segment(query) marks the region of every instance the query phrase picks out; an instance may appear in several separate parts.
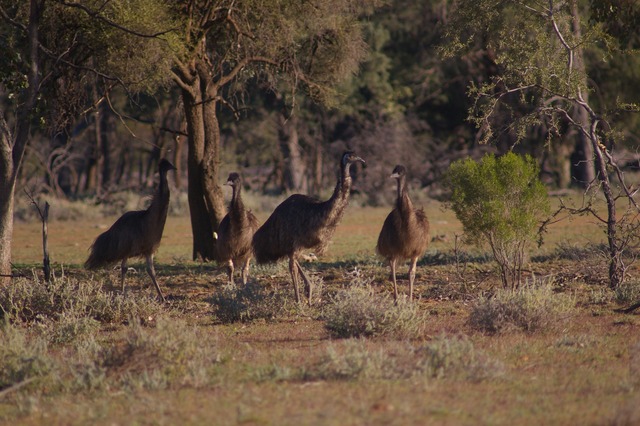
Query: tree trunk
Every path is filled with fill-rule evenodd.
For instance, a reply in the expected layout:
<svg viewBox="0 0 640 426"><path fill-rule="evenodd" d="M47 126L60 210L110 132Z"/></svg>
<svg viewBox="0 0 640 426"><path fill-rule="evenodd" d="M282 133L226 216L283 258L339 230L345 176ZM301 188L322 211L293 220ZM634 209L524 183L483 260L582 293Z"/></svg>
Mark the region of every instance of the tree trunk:
<svg viewBox="0 0 640 426"><path fill-rule="evenodd" d="M16 114L16 129L14 139L4 118L3 111L0 111L0 284L6 285L10 284L11 270L11 250L13 231L13 217L16 179L18 175L30 136L32 115L36 106L40 81L38 40L39 34L39 24L42 4L35 0L30 0L29 20L27 25L28 39L29 68L27 72L27 88L20 97Z"/></svg>
<svg viewBox="0 0 640 426"><path fill-rule="evenodd" d="M214 260L214 249L213 228L209 217L204 195L205 191L204 180L204 156L205 146L204 119L198 80L192 86L192 90L182 90L188 139L188 198L193 238L193 259Z"/></svg>
<svg viewBox="0 0 640 426"><path fill-rule="evenodd" d="M308 189L306 175L306 165L302 157L301 149L299 143L299 136L297 126L297 115L287 117L284 113L279 115L279 123L280 145L285 163L285 183L288 191L307 193Z"/></svg>
<svg viewBox="0 0 640 426"><path fill-rule="evenodd" d="M577 132L577 137L572 158L572 163L576 180L584 188L588 187L596 178L595 169L596 169L592 141L582 132ZM584 103L589 103L588 94L586 87L586 78L584 60L584 51L579 43L573 51L574 55L574 68L579 76L585 79L580 84L586 89L581 91ZM577 0L571 0L572 26L572 32L576 40L581 40L580 15ZM589 116L588 110L580 107L573 110L572 119L583 126L583 128L588 128Z"/></svg>
<svg viewBox="0 0 640 426"><path fill-rule="evenodd" d="M7 285L10 283L11 269L11 247L13 231L14 186L15 186L12 155L12 139L9 128L2 113L0 113L0 285Z"/></svg>

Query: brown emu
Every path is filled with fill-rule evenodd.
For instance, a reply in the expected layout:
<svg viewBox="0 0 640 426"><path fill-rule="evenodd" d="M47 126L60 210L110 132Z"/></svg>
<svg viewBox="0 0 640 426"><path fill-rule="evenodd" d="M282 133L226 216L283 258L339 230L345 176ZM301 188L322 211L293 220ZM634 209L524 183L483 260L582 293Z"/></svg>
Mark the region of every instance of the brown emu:
<svg viewBox="0 0 640 426"><path fill-rule="evenodd" d="M397 197L396 206L389 214L384 223L379 236L376 249L378 253L389 261L394 288L394 300L398 300L398 294L396 278L396 263L405 259L411 259L411 264L409 270L410 291L409 300L412 299L417 259L427 250L429 242L429 223L423 209L415 209L409 197L406 187L406 170L404 166L397 164L389 178L397 178Z"/></svg>
<svg viewBox="0 0 640 426"><path fill-rule="evenodd" d="M95 269L121 261L121 284L123 293L125 289L124 285L128 258L142 256L146 258L146 269L155 287L160 298L165 301L164 296L157 282L153 261L153 256L160 243L167 216L170 194L167 179L167 172L176 169L168 160L162 159L159 164L160 179L158 188L149 207L142 211L130 211L125 213L106 231L98 236L90 248L91 252L84 266L88 269Z"/></svg>
<svg viewBox="0 0 640 426"><path fill-rule="evenodd" d="M340 176L332 196L326 202L303 194L294 194L281 203L262 226L257 230L253 238L254 253L257 263L275 262L285 257L289 257L289 268L293 283L297 302L301 303L298 285L298 272L301 274L308 290L308 301L311 305L312 289L311 283L297 260L302 250L313 249L318 255L323 253L344 213L349 198L352 180L350 174L350 166L356 162L365 162L352 151L347 151L342 156L340 167Z"/></svg>
<svg viewBox="0 0 640 426"><path fill-rule="evenodd" d="M232 197L227 215L222 219L217 232L217 253L219 262L226 262L228 266L229 283L233 283L233 278L234 266L242 265L242 283L246 285L248 276L250 262L252 255L252 238L259 225L257 218L250 210L246 210L241 197L242 181L239 173L231 173L228 177L226 184L232 187Z"/></svg>

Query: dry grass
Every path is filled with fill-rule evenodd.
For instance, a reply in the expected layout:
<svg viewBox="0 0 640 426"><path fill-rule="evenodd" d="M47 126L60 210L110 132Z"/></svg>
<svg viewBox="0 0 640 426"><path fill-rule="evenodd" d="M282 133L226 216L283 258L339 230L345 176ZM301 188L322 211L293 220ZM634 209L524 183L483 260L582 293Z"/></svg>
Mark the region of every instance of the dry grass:
<svg viewBox="0 0 640 426"><path fill-rule="evenodd" d="M425 204L435 235L441 235L418 266L413 312L420 315L421 321L408 320L404 324L420 324L418 332L407 332L376 321L378 332L357 339L337 337L327 327L330 309L336 322L349 324L367 304L381 304L383 313L393 309L384 302L391 294L387 266L374 256L375 239L389 208L349 208L326 257L304 268L323 283L312 308L297 308L286 266L252 268L252 281L249 289L225 289L226 274L212 265L190 262L191 236L187 217L170 216L157 260L158 279L170 302L158 305L140 262L132 264L139 272L128 275L129 293L123 297L117 289L117 270L89 274L72 265L80 265L93 238L101 231L94 220L50 223L50 248L58 280L49 288L33 277L41 256L39 223L17 222L13 259L25 276L0 294L8 321L1 341L2 382L0 386L0 421L15 424L206 424L634 424L640 416L640 348L638 316L612 313L621 297L605 287L606 274L592 250L581 251L589 244L602 243L602 232L586 217L552 227L541 250L533 254L529 273L554 285L542 298L548 302L568 297L573 303L568 314L555 317L554 323L525 332L491 334L474 330L467 321L481 297L493 293L500 279L482 252L455 258L454 235L461 230L453 215L434 201ZM407 285L406 265L398 274L401 289ZM259 315L255 309L264 301L267 307ZM633 266L629 273L636 277L639 268Z"/></svg>

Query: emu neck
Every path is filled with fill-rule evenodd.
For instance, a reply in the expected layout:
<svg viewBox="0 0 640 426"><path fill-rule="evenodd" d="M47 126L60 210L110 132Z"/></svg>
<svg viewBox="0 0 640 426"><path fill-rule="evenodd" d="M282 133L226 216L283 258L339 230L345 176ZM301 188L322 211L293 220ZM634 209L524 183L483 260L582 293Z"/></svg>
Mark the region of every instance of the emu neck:
<svg viewBox="0 0 640 426"><path fill-rule="evenodd" d="M329 201L335 203L339 201L343 201L347 200L349 195L352 181L350 174L350 169L351 163L346 163L348 164L341 165L341 173L333 193Z"/></svg>
<svg viewBox="0 0 640 426"><path fill-rule="evenodd" d="M160 176L158 189L150 205L149 210L153 210L158 213L162 215L166 216L167 213L170 194L167 177L167 172L160 172Z"/></svg>
<svg viewBox="0 0 640 426"><path fill-rule="evenodd" d="M242 212L244 211L244 207L241 196L241 185L234 185L233 187L232 198L230 204L230 214L236 217L240 217Z"/></svg>
<svg viewBox="0 0 640 426"><path fill-rule="evenodd" d="M406 188L406 180L405 176L398 177L397 188L397 202L396 200L397 207L400 211L404 211L411 212L413 207Z"/></svg>
<svg viewBox="0 0 640 426"><path fill-rule="evenodd" d="M326 226L330 228L336 226L341 219L347 205L352 181L350 175L350 164L346 164L341 166L341 173L331 198L325 202L323 208L326 221Z"/></svg>

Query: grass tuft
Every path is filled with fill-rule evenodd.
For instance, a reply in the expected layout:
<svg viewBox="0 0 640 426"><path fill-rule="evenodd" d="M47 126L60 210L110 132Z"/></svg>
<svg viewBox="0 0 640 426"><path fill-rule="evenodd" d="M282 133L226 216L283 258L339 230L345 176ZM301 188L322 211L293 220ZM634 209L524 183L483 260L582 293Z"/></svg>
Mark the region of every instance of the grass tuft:
<svg viewBox="0 0 640 426"><path fill-rule="evenodd" d="M475 349L473 344L466 336L454 336L440 335L416 351L421 357L420 368L427 376L435 378L461 378L476 382L500 376L504 370L502 364L491 359L482 352Z"/></svg>
<svg viewBox="0 0 640 426"><path fill-rule="evenodd" d="M157 328L151 329L142 327L139 322L131 322L125 340L119 344L103 348L101 355L101 365L117 376L119 384L126 389L136 390L143 389L163 389L182 386L200 387L210 383L210 371L220 360L220 354L216 346L204 344L206 340L200 330L188 325L184 320L159 318L157 322Z"/></svg>
<svg viewBox="0 0 640 426"><path fill-rule="evenodd" d="M541 282L534 281L516 290L498 289L492 297L481 296L475 303L467 320L472 329L493 334L506 332L514 330L520 330L531 333L547 329L556 324L562 316L568 314L575 305L573 298L563 293L554 293L552 282L548 281Z"/></svg>
<svg viewBox="0 0 640 426"><path fill-rule="evenodd" d="M14 322L24 322L29 323L45 320L66 323L67 327L76 328L76 332L91 326L91 321L86 318L102 323L125 323L131 318L147 318L163 311L163 306L153 298L136 294L131 292L125 295L108 292L103 289L101 282L93 280L80 281L76 279L66 277L54 278L50 284L38 279L32 279L20 278L13 281L12 285L0 288L0 319L4 319ZM84 324L70 324L75 321L84 322Z"/></svg>
<svg viewBox="0 0 640 426"><path fill-rule="evenodd" d="M49 355L47 343L45 338L35 335L29 337L24 329L5 321L0 327L0 379L0 390L42 377L46 376L53 371L56 367L55 363Z"/></svg>
<svg viewBox="0 0 640 426"><path fill-rule="evenodd" d="M380 349L374 350L369 349L365 340L361 339L349 339L343 346L341 351L334 345L330 345L315 370L311 375L314 379L327 380L349 380L372 379L379 379L394 378L396 371L393 358L388 355L385 351Z"/></svg>
<svg viewBox="0 0 640 426"><path fill-rule="evenodd" d="M250 281L244 286L238 287L234 284L225 284L213 297L211 301L214 306L216 317L223 323L228 323L250 321L260 319L270 320L276 318L285 311L287 303L287 299L285 295L278 291L269 291L255 281Z"/></svg>
<svg viewBox="0 0 640 426"><path fill-rule="evenodd" d="M396 338L417 338L422 335L426 321L426 315L415 303L411 303L404 299L399 300L397 306L389 296L376 294L370 283L362 280L355 280L349 287L339 290L332 298L322 313L326 327L333 336L346 338L351 337L362 337L386 335Z"/></svg>

